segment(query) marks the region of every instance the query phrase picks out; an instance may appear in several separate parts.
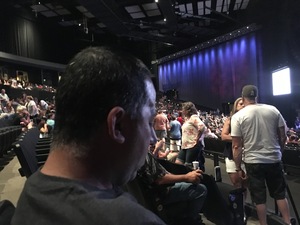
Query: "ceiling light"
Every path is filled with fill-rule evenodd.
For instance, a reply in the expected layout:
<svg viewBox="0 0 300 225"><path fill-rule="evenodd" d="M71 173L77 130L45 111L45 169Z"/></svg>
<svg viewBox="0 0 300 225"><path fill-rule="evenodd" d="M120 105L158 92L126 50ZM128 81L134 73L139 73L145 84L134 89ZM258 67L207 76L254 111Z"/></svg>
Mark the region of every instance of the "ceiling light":
<svg viewBox="0 0 300 225"><path fill-rule="evenodd" d="M79 23L78 26L81 26L83 24Z"/></svg>
<svg viewBox="0 0 300 225"><path fill-rule="evenodd" d="M158 0L155 0L156 3L158 3Z"/></svg>
<svg viewBox="0 0 300 225"><path fill-rule="evenodd" d="M168 19L164 18L164 22L168 21L166 20Z"/></svg>

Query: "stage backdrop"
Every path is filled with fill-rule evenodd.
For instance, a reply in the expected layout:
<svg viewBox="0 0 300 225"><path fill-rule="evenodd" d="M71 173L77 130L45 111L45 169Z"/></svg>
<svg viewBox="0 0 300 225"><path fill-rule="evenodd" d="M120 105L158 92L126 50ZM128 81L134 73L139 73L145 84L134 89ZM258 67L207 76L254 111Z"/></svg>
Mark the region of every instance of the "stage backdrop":
<svg viewBox="0 0 300 225"><path fill-rule="evenodd" d="M241 95L241 90L244 85L249 84L253 84L259 86L259 79L261 68L261 49L259 41L259 34L252 33L233 40L200 51L187 56L163 63L158 66L159 90L164 91L175 89L178 91L180 99L194 102L194 103L212 108L217 108L221 109L223 102L231 102Z"/></svg>

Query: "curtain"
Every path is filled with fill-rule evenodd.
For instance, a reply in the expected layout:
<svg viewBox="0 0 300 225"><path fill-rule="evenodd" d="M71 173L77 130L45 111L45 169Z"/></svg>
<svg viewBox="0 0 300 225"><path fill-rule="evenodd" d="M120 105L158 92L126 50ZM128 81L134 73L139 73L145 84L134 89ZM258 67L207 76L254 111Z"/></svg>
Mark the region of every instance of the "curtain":
<svg viewBox="0 0 300 225"><path fill-rule="evenodd" d="M187 101L191 101L196 104L212 108L217 108L221 107L222 103L228 102L232 102L241 95L241 90L244 85L249 84L258 85L259 81L258 79L260 72L261 57L259 45L259 39L257 34L253 33L200 51L177 59L160 64L158 68L159 90L164 92L168 90L175 89L178 91L179 99Z"/></svg>

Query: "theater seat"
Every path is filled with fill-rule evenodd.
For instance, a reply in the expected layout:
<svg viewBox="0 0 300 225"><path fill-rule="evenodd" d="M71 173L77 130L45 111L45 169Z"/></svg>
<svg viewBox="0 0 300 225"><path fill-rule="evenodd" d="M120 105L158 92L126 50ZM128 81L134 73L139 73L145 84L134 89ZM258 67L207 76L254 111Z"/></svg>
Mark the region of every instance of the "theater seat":
<svg viewBox="0 0 300 225"><path fill-rule="evenodd" d="M240 209L243 209L243 207L238 207L239 210L232 210L232 205L233 203L229 201L229 196L237 195L242 196L242 193L237 193L231 185L221 185L224 183L216 182L215 181L212 175L203 174L202 182L207 188L208 192L206 200L203 207L202 211L206 218L212 222L219 225L241 225L240 220L236 220L236 216L239 212L243 217L243 212L241 213ZM150 210L155 213L161 218L168 224L170 224L170 220L167 215L166 211L159 196L157 194L158 190L147 187L138 177L126 185L126 189L137 199L139 203ZM193 169L186 166L178 164L173 163L169 161L162 159L158 159L159 163L168 171L174 174L185 174ZM238 204L243 205L239 202ZM174 207L174 212L176 211Z"/></svg>
<svg viewBox="0 0 300 225"><path fill-rule="evenodd" d="M127 183L124 188L128 192L135 197L139 204L140 204L157 215L164 221L168 224L171 224L169 223L169 219L167 216L161 199L158 195L158 190L155 190L151 188L144 184L138 176L135 179Z"/></svg>
<svg viewBox="0 0 300 225"><path fill-rule="evenodd" d="M8 200L3 200L1 201L0 202L0 224L3 225L10 225L11 220L15 211L15 206Z"/></svg>
<svg viewBox="0 0 300 225"><path fill-rule="evenodd" d="M35 147L37 142L38 142L39 136L40 131L36 128L32 128L27 131L24 135L22 139L21 139L13 145L13 148L16 154L18 159L21 166L19 170L21 176L26 176L27 178L33 174L34 172L38 170L38 163L36 155Z"/></svg>

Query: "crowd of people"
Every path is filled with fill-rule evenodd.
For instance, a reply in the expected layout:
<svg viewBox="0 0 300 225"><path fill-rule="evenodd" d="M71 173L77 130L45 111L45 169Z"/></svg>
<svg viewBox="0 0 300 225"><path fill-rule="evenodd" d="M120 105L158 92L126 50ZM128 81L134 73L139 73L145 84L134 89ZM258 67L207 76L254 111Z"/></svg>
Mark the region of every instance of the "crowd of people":
<svg viewBox="0 0 300 225"><path fill-rule="evenodd" d="M25 93L17 99L10 99L6 93L5 89L2 89L0 95L0 103L1 101L0 109L0 116L1 126L20 125L24 131L32 127L36 127L40 130L41 136L50 134L54 128L55 118L55 108L54 99L48 100L38 99Z"/></svg>
<svg viewBox="0 0 300 225"><path fill-rule="evenodd" d="M203 164L202 171L205 171L204 164L204 159L200 159L203 139L201 137L221 139L227 143L224 152L226 171L235 187L244 189L244 198L246 198L247 189L249 189L252 201L255 203L260 224L267 225L266 208L266 189L268 188L270 196L274 198L285 222L289 225L290 219L289 208L286 193L286 185L281 160L285 146L290 143L300 144L297 132L297 127L288 129L285 121L279 111L273 106L257 103L258 90L256 86L250 85L245 85L242 91L242 96L235 101L230 115L219 114L214 112L210 114L206 112L197 111L194 104L190 102L186 102L182 104L181 111L173 108L175 104L163 97L160 101L163 102L167 101L168 104L158 103L161 107L154 121L154 129L158 132L162 132L162 127L164 135L158 136L161 140L168 138L171 147L173 143L172 131L168 119L174 120L174 115L179 118L178 123L182 121L181 134L181 148L177 153L177 157L174 163L183 163L190 164L196 160ZM202 123L205 128L201 133L199 126ZM157 156L168 158L162 154ZM161 127L156 126L157 121ZM192 114L194 118L190 122ZM172 109L167 109L170 105ZM161 114L164 110L165 115ZM169 136L167 136L169 130Z"/></svg>
<svg viewBox="0 0 300 225"><path fill-rule="evenodd" d="M201 120L206 125L207 129L205 133L205 138L212 138L221 139L222 134L222 130L226 122L230 116L225 114L221 112L217 109L213 110L202 109L201 106L197 106L198 114ZM157 111L164 113L168 119L168 121L173 121L172 117L179 121L181 125L183 124L182 109L182 101L178 101L177 99L167 98L167 96L160 92L156 105L157 105ZM287 140L286 144L290 143L299 144L300 148L300 117L296 117L295 123L295 127L287 127ZM168 133L167 137L169 138L168 142L172 142L172 138L170 137L171 133L167 131ZM236 101L231 108L235 108ZM172 143L169 148L172 149Z"/></svg>
<svg viewBox="0 0 300 225"><path fill-rule="evenodd" d="M266 182L271 195L276 201L286 223L290 221L285 192L286 188L279 165L280 156L285 140L285 122L277 109L273 106L259 105L256 101L258 91L255 86L244 87L241 98L236 101L231 115L224 115L217 110L208 112L199 110L192 102L179 102L170 100L163 96L157 99L150 72L140 60L126 53L102 47L89 47L76 54L68 65L58 87L54 101L39 100L25 94L15 101L10 100L3 88L0 96L2 112L8 117L10 113L16 118L15 123L21 124L28 130L33 124L38 125L41 133L49 133L49 128L54 129L50 153L43 167L28 178L19 199L11 224L52 224L55 218L55 224L137 224L167 224L162 219L136 202L122 187L132 180L140 178L150 186L160 187L163 207L169 210L172 225L181 225L185 224L198 225L203 224L199 215L208 194L206 186L201 182L205 174L204 138L224 139L233 144L228 149L226 168L235 173L235 187L243 186L238 180L248 180L251 197L256 204L260 225L266 225L265 204L266 188L260 184ZM246 130L253 123L252 130L258 132L260 123L254 122L272 114L264 128L276 128L267 135L268 145L260 147L260 137L254 136ZM179 175L173 174L158 162L161 156L178 164L184 164L191 168L190 172ZM271 181L264 175L257 172L257 166L276 179ZM270 156L267 167L259 154ZM252 165L253 154L259 165ZM269 114L260 114L260 107ZM11 105L15 112L7 112ZM244 113L251 109L258 113ZM280 142L275 138L280 133ZM44 122L33 122L40 120ZM250 118L245 122L246 117Z"/></svg>
<svg viewBox="0 0 300 225"><path fill-rule="evenodd" d="M49 85L41 84L34 84L30 82L28 82L24 80L18 80L15 78L10 77L9 79L5 79L1 78L0 81L0 85L10 86L11 88L15 88L27 90L33 90L35 89L42 90L50 92L56 92L56 89L53 87Z"/></svg>

